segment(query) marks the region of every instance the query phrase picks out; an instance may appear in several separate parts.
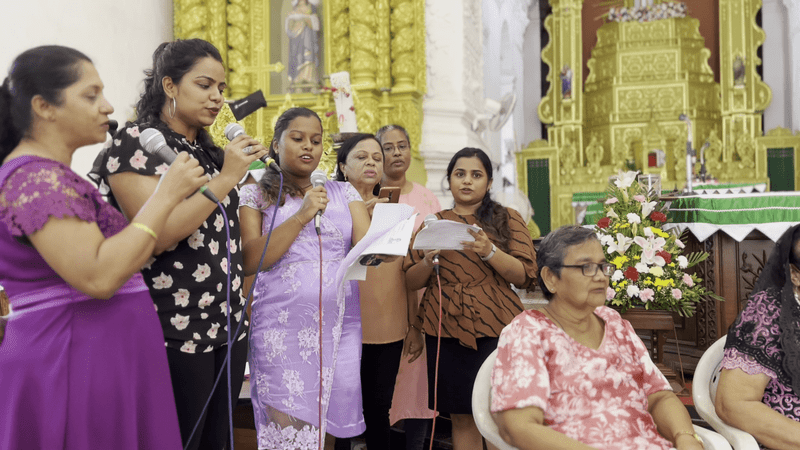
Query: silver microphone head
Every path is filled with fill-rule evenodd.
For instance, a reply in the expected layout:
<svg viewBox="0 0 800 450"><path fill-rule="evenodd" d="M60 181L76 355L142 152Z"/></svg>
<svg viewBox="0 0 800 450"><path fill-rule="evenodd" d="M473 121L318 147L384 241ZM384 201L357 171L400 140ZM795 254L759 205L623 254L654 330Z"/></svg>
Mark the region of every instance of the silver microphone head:
<svg viewBox="0 0 800 450"><path fill-rule="evenodd" d="M144 150L151 154L157 155L170 165L177 155L174 152L170 150L162 133L154 128L148 128L141 131L139 136L139 140Z"/></svg>
<svg viewBox="0 0 800 450"><path fill-rule="evenodd" d="M324 185L328 179L327 174L322 170L316 169L318 170L313 171L310 177L310 181L313 187L324 186Z"/></svg>
<svg viewBox="0 0 800 450"><path fill-rule="evenodd" d="M237 123L231 123L226 126L224 132L226 137L229 141L234 139L238 136L245 133L245 131L243 127Z"/></svg>
<svg viewBox="0 0 800 450"><path fill-rule="evenodd" d="M683 121L687 121L688 120L688 116L685 114L680 114L679 116L679 120Z"/></svg>

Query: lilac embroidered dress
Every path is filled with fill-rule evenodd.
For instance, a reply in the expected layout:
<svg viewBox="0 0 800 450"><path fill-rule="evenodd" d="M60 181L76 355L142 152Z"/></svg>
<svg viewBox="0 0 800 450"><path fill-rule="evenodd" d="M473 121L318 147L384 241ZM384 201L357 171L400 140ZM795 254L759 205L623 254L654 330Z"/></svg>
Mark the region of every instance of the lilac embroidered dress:
<svg viewBox="0 0 800 450"><path fill-rule="evenodd" d="M28 242L27 236L42 228L51 216L56 218L75 217L86 222L97 223L104 236L113 236L127 225L120 213L104 201L97 190L62 163L37 157L21 156L0 166L0 282L8 293L13 311L8 321L4 340L0 345L0 396L3 411L0 415L0 449L181 449L181 444L162 331L146 286L137 273L108 300L93 299L71 287L55 273Z"/></svg>
<svg viewBox="0 0 800 450"><path fill-rule="evenodd" d="M319 360L319 241L311 221L304 228L284 255L266 271L260 272L256 278L252 309L250 340L251 393L260 449L316 449L318 432ZM338 298L335 274L351 247L352 219L348 204L362 199L349 183L328 181L325 186L330 202L321 218L323 265L323 369L325 389L323 405L327 413L323 430L337 437L356 436L364 431L360 378L361 332L359 299L356 281L345 283L344 298ZM275 207L265 204L260 186L248 185L241 189L241 205L262 211L262 233L268 233ZM277 209L276 228L298 211L302 204L302 199L287 196L285 204ZM297 419L289 425L276 423L275 410Z"/></svg>
<svg viewBox="0 0 800 450"><path fill-rule="evenodd" d="M761 401L774 410L796 421L800 421L800 397L793 389L791 376L784 368L783 362L786 355L781 344L781 330L780 321L781 309L780 290L771 288L753 294L735 322L731 326L728 333L721 367L725 369L740 369L750 375L764 374L770 378ZM797 311L800 306L793 305Z"/></svg>

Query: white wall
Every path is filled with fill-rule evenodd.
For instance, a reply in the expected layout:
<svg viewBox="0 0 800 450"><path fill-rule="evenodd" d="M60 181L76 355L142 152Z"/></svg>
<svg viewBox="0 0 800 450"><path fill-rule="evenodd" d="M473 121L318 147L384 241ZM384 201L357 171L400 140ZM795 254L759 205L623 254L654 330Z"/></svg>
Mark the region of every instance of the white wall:
<svg viewBox="0 0 800 450"><path fill-rule="evenodd" d="M4 78L14 58L24 50L40 45L55 44L73 47L83 52L93 60L105 85L105 95L116 110L111 117L122 124L132 116L133 108L142 87L143 71L151 65L152 53L161 42L172 39L172 0L70 0L24 0L20 1L3 1L0 23L3 39L0 48L0 79ZM85 176L102 145L98 145L79 149L73 159L72 167L78 173Z"/></svg>

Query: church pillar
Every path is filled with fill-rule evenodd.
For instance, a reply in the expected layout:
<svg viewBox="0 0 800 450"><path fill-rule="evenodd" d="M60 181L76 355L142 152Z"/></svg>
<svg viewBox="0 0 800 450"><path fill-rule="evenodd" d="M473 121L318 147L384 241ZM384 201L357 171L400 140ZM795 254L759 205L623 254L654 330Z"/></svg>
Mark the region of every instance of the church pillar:
<svg viewBox="0 0 800 450"><path fill-rule="evenodd" d="M786 13L786 9L782 0L763 0L762 15L762 28L767 31L763 49L763 71L764 81L773 91L772 101L764 113L764 130L768 131L777 127L791 128L791 97L787 91L791 85L790 43L788 37L787 23L789 19Z"/></svg>
<svg viewBox="0 0 800 450"><path fill-rule="evenodd" d="M765 37L764 30L757 25L755 18L762 4L761 0L719 0L720 58L721 113L723 121L723 160L737 163L726 175L735 178L752 172L757 166L755 147L755 138L761 135L762 113L770 103L772 96L771 90L762 80L758 74L756 66L762 63L757 54L758 47L764 43Z"/></svg>
<svg viewBox="0 0 800 450"><path fill-rule="evenodd" d="M789 44L787 53L789 56L786 63L790 70L788 88L785 96L791 99L790 110L791 124L791 128L796 131L800 131L800 0L782 0L787 10L788 29L787 33Z"/></svg>
<svg viewBox="0 0 800 450"><path fill-rule="evenodd" d="M482 39L481 22L481 0L427 0L425 8L427 68L427 92L423 101L424 120L420 148L427 171L427 187L437 195L444 208L448 208L453 204L449 191L442 192L441 186L447 186L443 181L449 160L456 151L466 146L479 147L482 141L470 128L477 111L481 111L483 100Z"/></svg>

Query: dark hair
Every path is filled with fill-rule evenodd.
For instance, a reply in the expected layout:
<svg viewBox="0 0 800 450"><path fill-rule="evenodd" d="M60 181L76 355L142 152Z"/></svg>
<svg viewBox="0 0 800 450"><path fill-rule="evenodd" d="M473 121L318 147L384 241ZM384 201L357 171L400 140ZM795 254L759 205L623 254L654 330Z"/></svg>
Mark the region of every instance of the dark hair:
<svg viewBox="0 0 800 450"><path fill-rule="evenodd" d="M554 294L548 290L542 278L542 271L544 267L548 267L557 277L560 277L561 270L567 251L568 247L582 244L590 240L598 240L598 237L593 230L576 225L566 225L555 230L546 235L539 245L536 255L536 260L538 267L537 280L546 300L550 300Z"/></svg>
<svg viewBox="0 0 800 450"><path fill-rule="evenodd" d="M335 180L340 181L346 181L344 173L340 169L341 164L346 164L347 158L349 154L356 145L361 142L370 139L378 143L380 148L380 142L373 134L360 133L347 139L337 151L337 158L335 174ZM380 192L380 183L377 183L373 190L373 194L376 195Z"/></svg>
<svg viewBox="0 0 800 450"><path fill-rule="evenodd" d="M274 159L279 166L280 164L279 156L275 150L275 146L280 142L292 121L299 117L315 117L320 123L320 127L322 130L322 122L316 112L307 108L301 107L295 107L287 110L277 119L272 140L269 147L269 156ZM291 183L284 183L284 194L281 199L277 199L280 185L280 174L268 168L265 174L259 182L268 203L273 204L278 203L280 207L284 204L286 195L297 196L303 197L302 188Z"/></svg>
<svg viewBox="0 0 800 450"><path fill-rule="evenodd" d="M82 74L79 63L83 61L92 62L87 56L78 50L62 46L51 45L37 47L21 53L13 62L7 76L0 87L0 162L19 144L23 136L29 131L32 119L31 102L32 98L38 95L51 104L58 106L62 103L62 91L79 80Z"/></svg>
<svg viewBox="0 0 800 450"><path fill-rule="evenodd" d="M391 131L396 130L403 132L409 145L411 144L410 138L408 133L406 129L400 125L394 124L390 124L382 127L376 132L375 136L378 141L382 146L383 142L383 138L385 134Z"/></svg>
<svg viewBox="0 0 800 450"><path fill-rule="evenodd" d="M201 58L210 57L221 63L223 62L221 55L215 46L203 39L189 39L161 43L153 54L153 64L152 68L145 70L144 90L136 106L137 116L137 123L157 123L160 119L161 112L167 99L166 95L162 86L162 79L169 76L175 84L180 83L182 77L192 69Z"/></svg>
<svg viewBox="0 0 800 450"><path fill-rule="evenodd" d="M509 218L509 214L506 208L491 198L488 188L482 200L481 204L475 214L476 217L484 229L488 234L492 235L498 240L497 244L503 251L508 252L508 243L511 238L510 232L508 224ZM480 160L485 170L489 181L493 180L493 169L491 161L488 156L482 149L466 147L457 152L451 159L447 167L446 173L446 177L449 183L453 170L458 159L476 157Z"/></svg>

